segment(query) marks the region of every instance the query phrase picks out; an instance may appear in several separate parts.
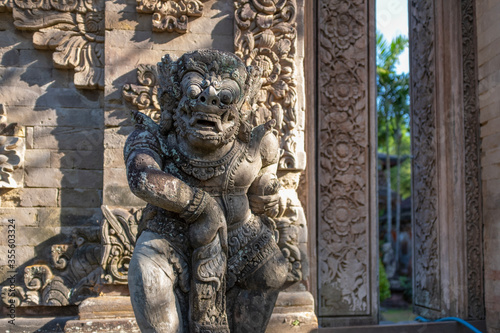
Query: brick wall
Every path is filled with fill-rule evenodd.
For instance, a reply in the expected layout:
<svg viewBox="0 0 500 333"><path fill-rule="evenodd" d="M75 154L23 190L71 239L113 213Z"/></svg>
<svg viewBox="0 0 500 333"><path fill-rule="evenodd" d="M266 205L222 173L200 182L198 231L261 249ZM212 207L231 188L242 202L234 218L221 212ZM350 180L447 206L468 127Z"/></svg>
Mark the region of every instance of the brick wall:
<svg viewBox="0 0 500 333"><path fill-rule="evenodd" d="M33 33L15 29L11 12L2 12L0 16L0 101L7 113L7 124L16 122L24 129L26 148L22 183L18 189L0 189L0 284L5 280L7 273L7 224L9 219L14 219L16 226L16 266L20 267L33 262L37 258L47 258L50 253L50 245L67 241L74 226L89 223L97 226L101 217L100 208L102 193L103 161L103 92L98 90L80 90L74 87L73 71L53 68L52 51L35 49L33 43Z"/></svg>
<svg viewBox="0 0 500 333"><path fill-rule="evenodd" d="M482 165L484 229L485 247L485 286L488 332L500 332L500 200L500 57L500 2L491 0L478 0L476 4L477 15L478 49L480 117L481 121L482 153L481 161Z"/></svg>

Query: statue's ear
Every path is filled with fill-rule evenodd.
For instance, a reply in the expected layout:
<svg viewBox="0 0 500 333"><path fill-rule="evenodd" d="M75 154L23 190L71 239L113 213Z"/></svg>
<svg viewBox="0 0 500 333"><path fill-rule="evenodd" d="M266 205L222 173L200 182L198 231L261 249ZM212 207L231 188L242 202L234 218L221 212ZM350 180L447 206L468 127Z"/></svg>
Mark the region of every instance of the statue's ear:
<svg viewBox="0 0 500 333"><path fill-rule="evenodd" d="M163 114L169 114L171 115L177 106L181 96L181 92L178 75L179 69L179 60L175 60L168 54L162 58L162 61L157 64L158 78L159 87L158 92L158 96L162 112L162 116L161 123L163 123L162 129L169 129L171 125L166 119L167 115Z"/></svg>
<svg viewBox="0 0 500 333"><path fill-rule="evenodd" d="M166 136L170 130L172 126L172 116L170 112L168 111L163 111L161 115L160 124L159 123L160 133L165 136Z"/></svg>

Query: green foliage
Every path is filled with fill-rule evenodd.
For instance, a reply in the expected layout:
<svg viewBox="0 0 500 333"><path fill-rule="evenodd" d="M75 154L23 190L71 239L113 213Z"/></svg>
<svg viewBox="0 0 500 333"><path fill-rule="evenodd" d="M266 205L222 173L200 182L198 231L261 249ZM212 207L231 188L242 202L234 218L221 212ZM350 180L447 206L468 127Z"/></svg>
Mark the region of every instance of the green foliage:
<svg viewBox="0 0 500 333"><path fill-rule="evenodd" d="M402 156L402 160L400 178L401 184L400 193L404 199L410 195L411 189L411 160L403 157L409 157L411 153L410 137L409 100L409 73L396 73L396 67L399 57L408 45L408 39L402 36L398 36L389 43L385 40L381 34L377 32L377 104L378 126L378 151L385 154ZM397 170L391 170L391 188L396 191Z"/></svg>
<svg viewBox="0 0 500 333"><path fill-rule="evenodd" d="M391 297L390 286L389 280L388 280L384 265L383 264L380 258L379 261L379 293L380 302L382 302L390 297Z"/></svg>
<svg viewBox="0 0 500 333"><path fill-rule="evenodd" d="M413 290L412 289L412 282L410 278L405 276L400 276L399 279L400 284L403 289L403 299L409 303L412 303Z"/></svg>

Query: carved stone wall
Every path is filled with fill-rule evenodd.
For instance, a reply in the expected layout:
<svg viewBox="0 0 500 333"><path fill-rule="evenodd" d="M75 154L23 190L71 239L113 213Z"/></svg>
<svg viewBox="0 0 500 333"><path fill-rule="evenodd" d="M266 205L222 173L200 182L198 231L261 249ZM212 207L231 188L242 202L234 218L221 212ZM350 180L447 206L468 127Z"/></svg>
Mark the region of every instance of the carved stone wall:
<svg viewBox="0 0 500 333"><path fill-rule="evenodd" d="M0 9L12 11L15 27L20 30L33 31L33 43L37 49L47 49L54 50L53 57L54 66L58 68L74 69L74 86L85 89L103 89L104 85L104 18L103 14L104 6L104 1L81 1L73 0L61 2L45 0L39 1L24 1L15 0L11 1L5 1L0 5Z"/></svg>
<svg viewBox="0 0 500 333"><path fill-rule="evenodd" d="M485 319L484 295L483 232L483 217L482 208L480 148L480 121L478 91L477 46L477 40L475 0L462 0L461 16L462 20L462 51L463 73L464 126L465 148L465 191L467 255L467 289L468 319Z"/></svg>
<svg viewBox="0 0 500 333"><path fill-rule="evenodd" d="M345 325L360 323L376 323L378 314L377 277L375 259L377 258L376 231L377 218L373 213L375 205L374 162L375 151L374 94L373 79L375 75L373 45L373 7L369 2L360 0L349 2L334 0L318 0L317 17L318 54L317 63L317 148L317 227L318 315L322 326Z"/></svg>
<svg viewBox="0 0 500 333"><path fill-rule="evenodd" d="M304 2L295 0L273 2L262 0L235 1L234 52L249 65L256 65L263 69L263 84L257 100L257 112L254 125L262 124L271 119L275 119L283 152L279 164L279 175L281 184L285 188L287 207L284 216L276 221L281 235L279 244L291 264L290 280L299 281L308 275L307 264L307 224L302 206L297 195L301 170L304 170L306 159L305 155L304 130L305 116L304 105L303 67L304 39L297 40L299 32L303 33L303 24Z"/></svg>
<svg viewBox="0 0 500 333"><path fill-rule="evenodd" d="M454 1L411 1L410 22L412 149L412 196L414 248L414 308L416 312L430 318L453 316L474 319L484 319L483 255L482 244L482 204L480 180L478 91L477 81L474 0Z"/></svg>
<svg viewBox="0 0 500 333"><path fill-rule="evenodd" d="M155 0L137 0L137 11L140 13L152 13L152 21L153 31L162 32L169 32L186 33L188 20L189 17L201 17L204 7L202 2L206 0Z"/></svg>
<svg viewBox="0 0 500 333"><path fill-rule="evenodd" d="M418 306L426 307L439 311L441 302L441 291L439 270L440 258L439 245L438 204L437 154L436 109L434 92L436 88L435 45L434 1L412 1L410 13L411 65L412 78L411 82L412 152L413 156L412 165L412 193L414 197L412 204L414 226L414 246L415 250L414 269L415 273L414 292L414 303Z"/></svg>

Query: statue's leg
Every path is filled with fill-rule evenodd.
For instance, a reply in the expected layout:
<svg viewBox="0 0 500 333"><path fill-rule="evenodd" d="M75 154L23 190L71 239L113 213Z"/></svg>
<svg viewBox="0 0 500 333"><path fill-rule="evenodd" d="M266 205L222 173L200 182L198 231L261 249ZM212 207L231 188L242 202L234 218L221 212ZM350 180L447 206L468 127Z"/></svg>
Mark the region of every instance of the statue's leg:
<svg viewBox="0 0 500 333"><path fill-rule="evenodd" d="M179 333L184 332L183 326L183 315L177 298L174 289L175 276L172 266L168 260L170 247L168 242L160 236L150 231L144 231L138 240L130 263L129 272L129 288L134 312L138 325L143 333L163 332L170 333L174 332Z"/></svg>
<svg viewBox="0 0 500 333"><path fill-rule="evenodd" d="M264 333L272 313L277 297L287 278L288 268L286 260L276 245L276 250L272 256L258 269L253 273L245 278L243 282L237 284L227 292L228 315L231 315L230 321L231 333Z"/></svg>
<svg viewBox="0 0 500 333"><path fill-rule="evenodd" d="M229 333L228 322L226 312L225 292L226 292L224 277L226 269L226 256L222 249L219 237L217 236L210 243L199 247L193 251L192 258L192 274L190 296L190 332L195 333L206 332Z"/></svg>

